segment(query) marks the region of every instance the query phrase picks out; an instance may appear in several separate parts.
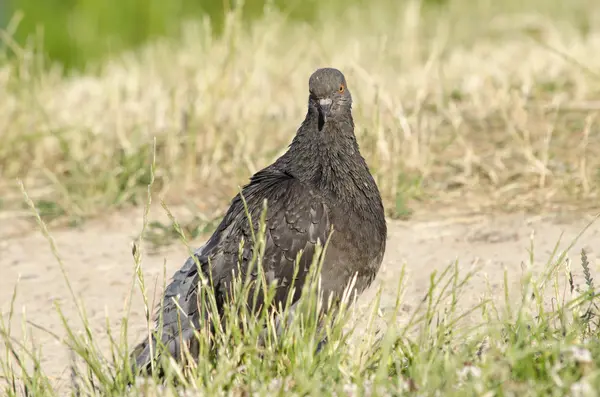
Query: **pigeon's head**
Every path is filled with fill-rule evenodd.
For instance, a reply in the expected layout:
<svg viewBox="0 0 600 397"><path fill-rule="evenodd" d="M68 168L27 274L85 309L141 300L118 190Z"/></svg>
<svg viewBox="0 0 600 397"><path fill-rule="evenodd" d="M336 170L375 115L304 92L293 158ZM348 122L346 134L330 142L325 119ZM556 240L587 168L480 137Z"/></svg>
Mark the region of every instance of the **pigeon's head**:
<svg viewBox="0 0 600 397"><path fill-rule="evenodd" d="M342 115L346 115L350 112L352 104L352 100L350 92L348 89L344 75L339 70L332 68L322 68L315 71L311 76L309 80L309 106L319 112L319 124L324 123L331 118L335 118Z"/></svg>

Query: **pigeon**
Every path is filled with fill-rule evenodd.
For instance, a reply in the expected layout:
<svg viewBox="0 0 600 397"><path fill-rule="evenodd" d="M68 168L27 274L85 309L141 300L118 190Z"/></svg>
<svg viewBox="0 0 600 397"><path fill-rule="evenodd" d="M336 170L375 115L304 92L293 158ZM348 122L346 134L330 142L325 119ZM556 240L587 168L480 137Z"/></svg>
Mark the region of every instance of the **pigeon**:
<svg viewBox="0 0 600 397"><path fill-rule="evenodd" d="M254 253L253 232L246 211L250 214L255 231L266 203L263 267L267 284L276 283L274 306L284 307L293 284L292 306L298 302L318 244L327 244L320 267L321 291L325 297L341 297L352 279L354 293L359 294L369 287L379 271L386 247L387 229L383 204L379 190L360 151L354 131L352 112L352 97L343 73L335 68L320 68L309 77L308 111L286 152L270 165L255 173L232 201L221 222L206 243L195 251L174 275L164 292L160 313L162 317L161 342L176 362L183 358L182 351L193 352L194 333L206 327L209 314L199 308L199 291L203 288L213 288L218 315L222 315L227 303L229 288L238 270L245 275ZM149 368L157 343L156 336L151 336L136 346L132 354L133 365L138 368ZM257 308L264 298L259 292ZM256 277L256 271L250 271L251 277Z"/></svg>

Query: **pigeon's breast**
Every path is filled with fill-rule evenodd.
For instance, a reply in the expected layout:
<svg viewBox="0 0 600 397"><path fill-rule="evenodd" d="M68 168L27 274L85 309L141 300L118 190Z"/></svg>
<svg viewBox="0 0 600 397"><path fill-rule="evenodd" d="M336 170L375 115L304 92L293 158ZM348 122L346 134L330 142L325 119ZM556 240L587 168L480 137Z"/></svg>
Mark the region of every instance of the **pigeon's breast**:
<svg viewBox="0 0 600 397"><path fill-rule="evenodd" d="M365 219L364 214L358 214L356 209L345 208L341 206L331 208L330 217L334 231L328 246L322 272L328 273L327 278L338 279L340 283L347 283L355 274L357 275L356 286L357 290L361 291L368 287L376 276L381 265L385 248L385 233L382 233L380 222L376 219Z"/></svg>

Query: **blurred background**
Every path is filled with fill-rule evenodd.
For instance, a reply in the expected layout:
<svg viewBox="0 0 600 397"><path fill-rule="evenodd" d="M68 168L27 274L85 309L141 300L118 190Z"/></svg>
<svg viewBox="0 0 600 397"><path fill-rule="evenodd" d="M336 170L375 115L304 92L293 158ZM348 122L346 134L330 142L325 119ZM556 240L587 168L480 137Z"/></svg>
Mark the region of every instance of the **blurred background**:
<svg viewBox="0 0 600 397"><path fill-rule="evenodd" d="M181 23L186 20L210 18L213 31L217 36L222 31L224 15L235 7L240 8L245 22L249 23L261 17L266 8L275 8L287 15L289 21L313 22L321 14L335 15L348 6L370 8L395 8L403 6L404 0L320 0L248 0L242 1L219 0L0 0L0 28L9 28L15 41L22 46L28 43L43 51L51 61L59 62L69 69L80 68L90 61L95 61L137 46L157 37L174 37L180 33ZM532 12L543 14L562 15L566 20L579 20L578 26L583 30L589 29L589 9L594 8L595 0L532 0L528 1L508 0L501 1L485 0L421 0L422 12L434 12L482 15L498 12ZM485 25L486 21L473 17L471 25Z"/></svg>
<svg viewBox="0 0 600 397"><path fill-rule="evenodd" d="M290 19L309 21L315 18L318 9L322 8L327 2L312 0L247 0L243 2L226 0L33 0L2 0L0 4L0 21L3 28L7 27L13 17L18 26L14 33L14 39L23 46L28 40L37 40L37 44L43 43L43 48L50 59L64 64L68 69L81 67L88 61L93 61L114 53L133 48L156 37L173 37L179 33L182 20L210 18L215 34L219 34L222 28L224 15L235 7L240 7L246 21L251 21L262 14L265 6L277 8L287 13ZM337 6L342 7L345 2L337 0ZM435 3L444 0L428 0Z"/></svg>
<svg viewBox="0 0 600 397"><path fill-rule="evenodd" d="M453 204L481 208L521 209L570 203L581 208L582 200L597 205L600 182L600 136L595 119L600 91L600 1L594 0L41 0L0 0L0 208L18 212L23 203L14 178L21 178L43 216L77 222L113 209L142 203L151 177L152 143L156 142L155 189L171 203L193 200L189 207L205 211L207 219L218 218L219 212L247 177L282 154L305 113L306 79L317 66L336 66L351 80L357 139L381 190L389 217L404 218L421 208Z"/></svg>

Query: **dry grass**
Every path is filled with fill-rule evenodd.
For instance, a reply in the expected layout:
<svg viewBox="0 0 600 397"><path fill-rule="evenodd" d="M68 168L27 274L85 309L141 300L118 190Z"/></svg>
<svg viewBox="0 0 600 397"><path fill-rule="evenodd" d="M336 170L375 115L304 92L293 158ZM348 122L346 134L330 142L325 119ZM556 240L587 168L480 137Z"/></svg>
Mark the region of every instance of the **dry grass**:
<svg viewBox="0 0 600 397"><path fill-rule="evenodd" d="M178 40L165 40L95 66L79 76L64 77L58 69L47 70L34 50L17 48L10 40L10 31L2 36L18 57L0 66L0 207L16 214L23 200L13 178L25 180L28 204L49 217L77 221L118 207L144 201L146 189L166 196L169 206L188 201L205 213L221 208L250 174L280 155L304 116L308 75L316 68L327 64L345 71L354 97L358 139L382 191L389 216L406 216L414 206L458 204L473 209L546 209L569 204L582 209L586 203L597 206L600 177L600 137L596 115L600 108L600 48L599 11L590 8L586 15L562 13L558 0L504 1L505 13L469 0L456 0L446 13L423 12L415 1L366 9L350 8L346 14L324 14L322 22L311 25L290 24L282 14L272 12L246 29L237 13L230 14L223 38L213 39L207 23L189 23ZM202 360L190 380L181 379L173 366L174 376L198 395L376 395L410 393L456 395L591 395L600 387L597 295L585 252L581 257L587 287L580 291L571 285L569 297L555 295L556 306L546 310L543 291L559 284L563 271L572 282L570 263L557 245L540 278L527 278L520 301L506 305L505 313L486 301L464 312L456 306L471 274L459 275L457 264L432 277L428 294L405 327L390 327L380 341L367 329L365 341L349 346L338 322L323 356L314 356L315 335L297 324L281 340L281 346L257 355L254 334L219 334L219 346L225 352L212 360ZM128 390L127 321L125 317L110 342L112 358L108 363L96 347L101 334L75 335L65 320L68 337L59 341L76 355L70 391L111 395L166 393L141 391L143 384ZM0 358L4 394L59 395L32 345L11 337L12 303L8 316L1 317L0 336L8 352ZM471 311L482 312L481 328L459 329L456 324ZM515 7L538 9L538 13L509 13ZM79 306L82 326L89 329L83 306ZM42 218L36 218L49 241L53 244ZM156 169L151 165L156 138ZM388 317L395 326L396 311ZM252 322L254 333L262 323Z"/></svg>
<svg viewBox="0 0 600 397"><path fill-rule="evenodd" d="M285 148L305 114L308 75L317 67L331 65L346 73L354 97L358 139L381 189L390 216L406 216L418 201L427 205L459 203L473 209L535 209L597 202L600 177L600 136L596 114L600 109L600 37L597 6L585 13L586 23L560 11L557 2L538 2L540 13L500 13L482 6L471 8L465 0L438 14L423 12L416 1L365 9L350 8L345 14L324 14L323 21L310 25L289 24L284 15L271 12L245 30L238 13L229 14L223 38L211 38L209 22L186 24L180 40L164 40L89 68L89 73L65 78L58 69L46 70L36 52L11 45L8 32L3 37L17 55L17 62L6 62L0 69L0 206L14 210L22 203L13 178L22 178L42 214L77 220L139 200L147 184L152 138L157 137L156 187L172 204L190 200L206 213L222 207L248 176L276 158ZM592 28L582 34L581 24ZM507 11L518 2L507 2Z"/></svg>
<svg viewBox="0 0 600 397"><path fill-rule="evenodd" d="M200 346L198 362L182 367L163 354L161 361L167 378L133 376L130 371L128 337L131 300L127 300L119 323L113 327L107 315L106 329L94 330L83 301L71 290L72 303L76 306L78 319L67 318L58 302L56 308L66 334L62 337L49 331L59 344L70 351L69 380L48 375L58 363L42 363L43 348L31 338L16 339L11 332L19 325L13 316L16 312L16 285L7 313L0 317L0 340L6 349L0 352L0 387L6 396L275 396L397 396L401 395L442 396L595 396L600 386L600 357L598 296L586 250L572 263L568 254L590 223L569 243L557 242L540 273L533 272L535 249L532 236L530 262L522 264L524 269L517 299L511 303L507 269L504 273L504 299L494 299L491 289L476 304L461 305L473 292L469 281L475 278L476 270L464 271L456 261L431 274L426 294L410 313L400 314L407 283L405 268L401 271L391 306L381 307L382 289L378 291L362 314L344 298L338 316L319 319L318 310L322 298L318 276L320 262L317 254L297 307L290 312L291 294L280 312L286 326L278 334L273 317L260 309L256 316L249 313L250 287L241 277L234 280L232 299L224 308L224 316L208 316L215 332L206 332L203 327L195 335ZM258 230L252 237L257 247L251 261L259 276L254 282L263 288L267 308L277 286L264 282L261 255L265 230L263 213ZM142 245L137 242L133 251L135 267L130 293L142 293L146 315L151 308L144 280ZM53 257L62 268L63 263L53 237L24 190L25 200L51 248ZM214 313L217 308L213 288L202 288L202 307ZM581 265L585 283L575 285L572 269ZM151 195L147 196L142 229L146 228ZM326 335L329 342L315 355L317 344ZM23 330L37 326L21 317ZM183 243L187 245L181 230L177 228ZM65 280L70 290L69 276L64 272Z"/></svg>
<svg viewBox="0 0 600 397"><path fill-rule="evenodd" d="M209 316L208 324L214 324L215 331L208 334L202 326L196 336L201 347L199 361L183 368L163 356L166 379L133 377L129 370L128 341L131 300L126 300L120 321L112 326L107 315L105 330L94 327L84 303L71 289L71 299L77 310L76 318L66 316L61 303L55 303L65 333L63 337L21 317L23 330L34 327L49 333L63 349L70 351L69 378L52 376L60 362L43 362L44 347L31 337L15 338L12 332L18 327L16 295L22 293L21 285L16 286L7 311L0 319L0 341L6 350L0 352L0 388L7 397L32 396L310 396L466 396L595 396L600 384L600 358L598 293L592 277L593 268L584 249L579 258L571 261L568 253L590 224L569 243L557 242L540 273L535 271L533 235L529 261L522 264L524 272L516 296L509 289L507 268L504 273L504 298L495 299L491 287L476 304L463 305L474 292L470 281L476 279L476 270L464 271L457 261L431 274L425 295L410 313L401 314L408 281L404 267L400 273L395 294L384 308L380 289L365 311L342 305L341 316L325 318L323 329L318 328L319 283L310 282L304 285L301 299L292 315L287 301L281 313L282 318L291 320L279 335L272 318L262 309L254 316L248 312L249 288L241 278L234 281L232 299L224 309L224 317ZM132 253L136 270L131 279L131 293L141 293L146 315L150 314L150 296L146 294L142 247L138 240ZM63 262L52 236L24 190L24 197L50 246L54 258L62 268ZM203 301L214 314L216 302L212 288L203 288ZM274 296L275 286L266 284L260 276L254 281L264 288L267 304ZM264 245L264 220L263 216L253 238L258 247ZM257 274L263 274L260 247L252 257ZM580 265L585 276L581 285L575 284L573 270ZM329 342L315 355L316 344L324 336L323 330ZM71 286L67 272L62 272L67 286ZM147 226L148 216L144 213L142 230ZM311 276L317 276L318 266L313 266ZM181 230L177 228L183 243L187 245ZM259 342L259 335L265 336L265 345ZM145 208L149 210L150 194Z"/></svg>

